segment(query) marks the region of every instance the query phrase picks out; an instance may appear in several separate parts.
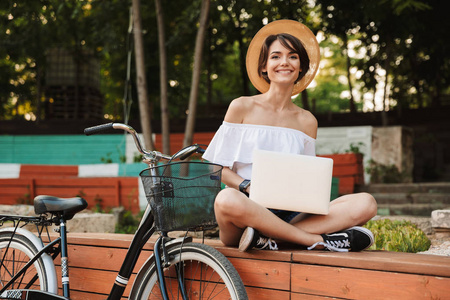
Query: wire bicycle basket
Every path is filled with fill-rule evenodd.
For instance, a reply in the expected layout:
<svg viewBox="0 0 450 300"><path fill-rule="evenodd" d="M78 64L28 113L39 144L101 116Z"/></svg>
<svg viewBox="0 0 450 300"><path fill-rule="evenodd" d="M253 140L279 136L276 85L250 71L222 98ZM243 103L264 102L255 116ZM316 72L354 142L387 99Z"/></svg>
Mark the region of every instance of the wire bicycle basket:
<svg viewBox="0 0 450 300"><path fill-rule="evenodd" d="M216 164L200 162L177 162L157 166L143 170L140 174L147 200L151 206L153 214L155 218L155 225L157 230L165 232L177 230L199 230L214 227L216 223L214 212L214 204L215 198L221 189L221 176L222 166Z"/></svg>

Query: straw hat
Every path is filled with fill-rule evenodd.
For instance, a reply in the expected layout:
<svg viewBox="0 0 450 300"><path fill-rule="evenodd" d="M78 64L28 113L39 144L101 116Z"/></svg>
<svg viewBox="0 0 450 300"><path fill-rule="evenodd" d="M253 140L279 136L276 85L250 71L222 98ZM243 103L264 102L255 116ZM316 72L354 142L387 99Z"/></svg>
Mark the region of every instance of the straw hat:
<svg viewBox="0 0 450 300"><path fill-rule="evenodd" d="M299 22L291 20L279 20L270 23L261 28L253 38L249 46L246 59L247 72L250 80L256 89L263 93L267 92L269 89L269 85L258 73L258 64L261 48L266 38L271 35L275 35L281 33L287 33L299 39L305 48L310 60L310 68L303 78L295 84L292 95L298 94L308 86L314 78L319 68L320 54L320 49L316 38L309 28Z"/></svg>

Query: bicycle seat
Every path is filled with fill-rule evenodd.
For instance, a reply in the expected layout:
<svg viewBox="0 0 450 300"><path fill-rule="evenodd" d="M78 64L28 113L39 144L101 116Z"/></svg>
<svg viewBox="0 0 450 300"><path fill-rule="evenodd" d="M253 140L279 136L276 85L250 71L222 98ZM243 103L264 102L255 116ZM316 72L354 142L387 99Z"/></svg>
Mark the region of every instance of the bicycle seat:
<svg viewBox="0 0 450 300"><path fill-rule="evenodd" d="M63 218L66 220L72 219L75 214L85 209L88 205L85 199L79 197L69 198L60 198L52 196L41 195L34 198L34 205L35 213L39 215L41 214L48 213L62 214Z"/></svg>

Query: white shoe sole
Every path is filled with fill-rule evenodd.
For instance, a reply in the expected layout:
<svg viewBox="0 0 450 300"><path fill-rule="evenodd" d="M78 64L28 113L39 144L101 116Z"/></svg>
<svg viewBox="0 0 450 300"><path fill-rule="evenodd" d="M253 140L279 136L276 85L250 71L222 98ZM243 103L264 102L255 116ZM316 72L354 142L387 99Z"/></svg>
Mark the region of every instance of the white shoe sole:
<svg viewBox="0 0 450 300"><path fill-rule="evenodd" d="M255 230L251 227L247 227L244 231L241 237L239 244L239 250L240 252L244 252L248 250L252 242L255 232Z"/></svg>

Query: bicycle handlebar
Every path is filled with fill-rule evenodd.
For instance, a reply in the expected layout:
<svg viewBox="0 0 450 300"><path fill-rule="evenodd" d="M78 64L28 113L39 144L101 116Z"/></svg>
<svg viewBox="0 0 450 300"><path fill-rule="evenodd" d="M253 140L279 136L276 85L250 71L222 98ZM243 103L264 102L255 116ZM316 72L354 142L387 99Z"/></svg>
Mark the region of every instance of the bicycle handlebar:
<svg viewBox="0 0 450 300"><path fill-rule="evenodd" d="M157 161L161 159L169 160L178 159L183 160L195 153L204 153L205 150L198 145L197 144L186 147L182 149L172 156L161 153L157 151L149 151L143 148L142 144L136 131L132 127L125 124L119 123L109 123L95 126L83 129L86 136L95 134L111 129L120 129L126 131L131 134L135 142L136 147L139 152L144 155L144 160Z"/></svg>
<svg viewBox="0 0 450 300"><path fill-rule="evenodd" d="M88 136L94 134L110 129L114 129L114 123L111 122L111 123L104 124L91 127L87 128L84 129L84 134Z"/></svg>

